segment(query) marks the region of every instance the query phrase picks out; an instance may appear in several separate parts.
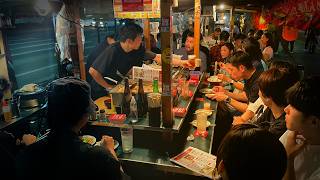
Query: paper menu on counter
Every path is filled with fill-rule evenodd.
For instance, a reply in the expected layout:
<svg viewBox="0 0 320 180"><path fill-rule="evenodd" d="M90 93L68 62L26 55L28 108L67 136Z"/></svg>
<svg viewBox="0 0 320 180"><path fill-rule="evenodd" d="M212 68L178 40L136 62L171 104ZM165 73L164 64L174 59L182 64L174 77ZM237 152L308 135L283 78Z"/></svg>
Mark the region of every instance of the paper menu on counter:
<svg viewBox="0 0 320 180"><path fill-rule="evenodd" d="M160 73L161 69L157 69L144 67L140 67L134 66L133 69L132 73L133 77L133 79L143 79L144 81L148 81L152 82L154 78L160 79Z"/></svg>
<svg viewBox="0 0 320 180"><path fill-rule="evenodd" d="M188 147L188 148L176 156L169 160L180 165L188 169L198 173L211 179L212 179L215 166L216 166L216 156L213 156L213 155L193 147Z"/></svg>

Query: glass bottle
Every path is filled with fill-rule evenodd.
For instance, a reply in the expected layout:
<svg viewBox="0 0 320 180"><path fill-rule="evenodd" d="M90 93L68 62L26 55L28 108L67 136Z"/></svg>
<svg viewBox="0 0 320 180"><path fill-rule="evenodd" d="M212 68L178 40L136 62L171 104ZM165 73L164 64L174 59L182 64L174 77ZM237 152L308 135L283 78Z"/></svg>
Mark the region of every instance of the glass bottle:
<svg viewBox="0 0 320 180"><path fill-rule="evenodd" d="M154 78L153 83L153 93L159 93L158 82L158 78Z"/></svg>
<svg viewBox="0 0 320 180"><path fill-rule="evenodd" d="M143 118L147 114L148 108L148 102L147 97L144 91L143 83L142 79L139 79L139 87L137 97L137 104L138 114L138 118Z"/></svg>
<svg viewBox="0 0 320 180"><path fill-rule="evenodd" d="M131 91L129 87L129 85L128 78L125 78L125 85L122 101L122 113L127 115L127 117L129 116L130 112L130 105L132 94L131 96Z"/></svg>

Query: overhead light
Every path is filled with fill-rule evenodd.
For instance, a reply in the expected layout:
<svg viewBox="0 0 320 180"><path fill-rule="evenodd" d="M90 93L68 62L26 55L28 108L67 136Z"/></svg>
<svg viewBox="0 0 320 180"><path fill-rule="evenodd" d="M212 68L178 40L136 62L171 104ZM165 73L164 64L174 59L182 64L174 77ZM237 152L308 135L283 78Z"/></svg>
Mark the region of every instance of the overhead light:
<svg viewBox="0 0 320 180"><path fill-rule="evenodd" d="M224 10L225 7L224 4L221 4L219 7L220 10Z"/></svg>
<svg viewBox="0 0 320 180"><path fill-rule="evenodd" d="M226 16L225 17L224 15L223 20L226 20Z"/></svg>

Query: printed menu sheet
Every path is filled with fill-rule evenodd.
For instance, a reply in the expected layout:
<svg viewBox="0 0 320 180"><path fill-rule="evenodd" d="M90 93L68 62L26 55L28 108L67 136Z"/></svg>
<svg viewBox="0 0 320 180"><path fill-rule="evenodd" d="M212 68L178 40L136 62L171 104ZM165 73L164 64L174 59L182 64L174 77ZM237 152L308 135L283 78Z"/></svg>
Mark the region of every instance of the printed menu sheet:
<svg viewBox="0 0 320 180"><path fill-rule="evenodd" d="M188 169L198 173L211 179L212 179L215 166L216 166L216 156L213 156L213 155L193 147L189 147L181 153L174 157L170 159L171 161L180 165Z"/></svg>

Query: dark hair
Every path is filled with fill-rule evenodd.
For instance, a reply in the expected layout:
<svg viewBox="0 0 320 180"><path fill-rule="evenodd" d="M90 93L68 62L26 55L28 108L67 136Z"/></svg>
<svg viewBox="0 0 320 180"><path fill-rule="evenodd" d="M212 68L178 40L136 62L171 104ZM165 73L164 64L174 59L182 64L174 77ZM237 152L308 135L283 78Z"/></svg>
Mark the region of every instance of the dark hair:
<svg viewBox="0 0 320 180"><path fill-rule="evenodd" d="M229 180L241 179L252 180L260 179L258 180L281 180L284 175L286 170L287 160L286 152L281 142L274 136L271 133L252 124L241 124L233 127L224 138L218 150L217 157L217 166L222 159Z"/></svg>
<svg viewBox="0 0 320 180"><path fill-rule="evenodd" d="M221 32L221 28L217 27L217 29L216 27L214 31L217 32Z"/></svg>
<svg viewBox="0 0 320 180"><path fill-rule="evenodd" d="M137 37L143 34L143 30L139 25L132 23L128 23L126 24L120 28L119 33L119 40L120 42L124 42L128 39L135 40L136 38Z"/></svg>
<svg viewBox="0 0 320 180"><path fill-rule="evenodd" d="M234 51L234 45L231 43L226 43L223 45L221 46L226 46L229 50L230 51Z"/></svg>
<svg viewBox="0 0 320 180"><path fill-rule="evenodd" d="M115 34L108 34L110 35L106 35L105 39L110 38L115 39Z"/></svg>
<svg viewBox="0 0 320 180"><path fill-rule="evenodd" d="M253 38L249 38L245 39L245 40L243 44L243 47L246 53L247 53L251 56L253 61L252 64L254 61L258 61L260 62L263 56L261 51L259 42Z"/></svg>
<svg viewBox="0 0 320 180"><path fill-rule="evenodd" d="M288 89L287 94L287 102L295 108L300 111L306 116L316 116L319 120L320 118L320 110L319 112L320 103L319 88L320 76L314 76L303 79L302 81L296 83L295 85Z"/></svg>
<svg viewBox="0 0 320 180"><path fill-rule="evenodd" d="M189 32L187 35L187 37L193 37L194 39L194 32Z"/></svg>
<svg viewBox="0 0 320 180"><path fill-rule="evenodd" d="M262 35L266 36L267 40L268 39L266 47L271 46L273 49L274 46L273 37L271 33L267 32L266 32Z"/></svg>
<svg viewBox="0 0 320 180"><path fill-rule="evenodd" d="M240 65L242 65L246 67L246 69L253 69L252 59L250 55L242 51L237 51L239 52L235 52L230 58L230 60L229 60L232 65L233 66L239 68Z"/></svg>
<svg viewBox="0 0 320 180"><path fill-rule="evenodd" d="M0 77L0 101L1 101L3 97L4 91L8 90L10 88L10 84L8 80L2 77Z"/></svg>
<svg viewBox="0 0 320 180"><path fill-rule="evenodd" d="M296 79L300 79L300 76L296 65L294 65L294 64L287 61L273 61L270 65L270 69L273 68L283 68L287 69L287 71L291 74L292 78Z"/></svg>
<svg viewBox="0 0 320 180"><path fill-rule="evenodd" d="M47 89L48 91L48 110L47 114L49 126L53 131L69 130L73 127L80 121L82 116L92 112L92 106L93 104L91 98L90 87L88 83L74 77L67 77L61 78L56 80L49 84Z"/></svg>
<svg viewBox="0 0 320 180"><path fill-rule="evenodd" d="M227 42L229 38L230 34L226 31L222 31L220 34L220 40Z"/></svg>
<svg viewBox="0 0 320 180"><path fill-rule="evenodd" d="M287 103L285 97L286 90L295 84L299 79L299 78L289 72L287 69L283 68L271 68L260 75L258 82L259 88L263 95L267 97L271 97L275 104L282 107L287 105Z"/></svg>
<svg viewBox="0 0 320 180"><path fill-rule="evenodd" d="M239 40L244 40L248 37L244 34L236 34L234 38L236 40L241 39Z"/></svg>
<svg viewBox="0 0 320 180"><path fill-rule="evenodd" d="M261 30L257 30L254 34L254 38L257 40L259 40L263 34L263 31Z"/></svg>

